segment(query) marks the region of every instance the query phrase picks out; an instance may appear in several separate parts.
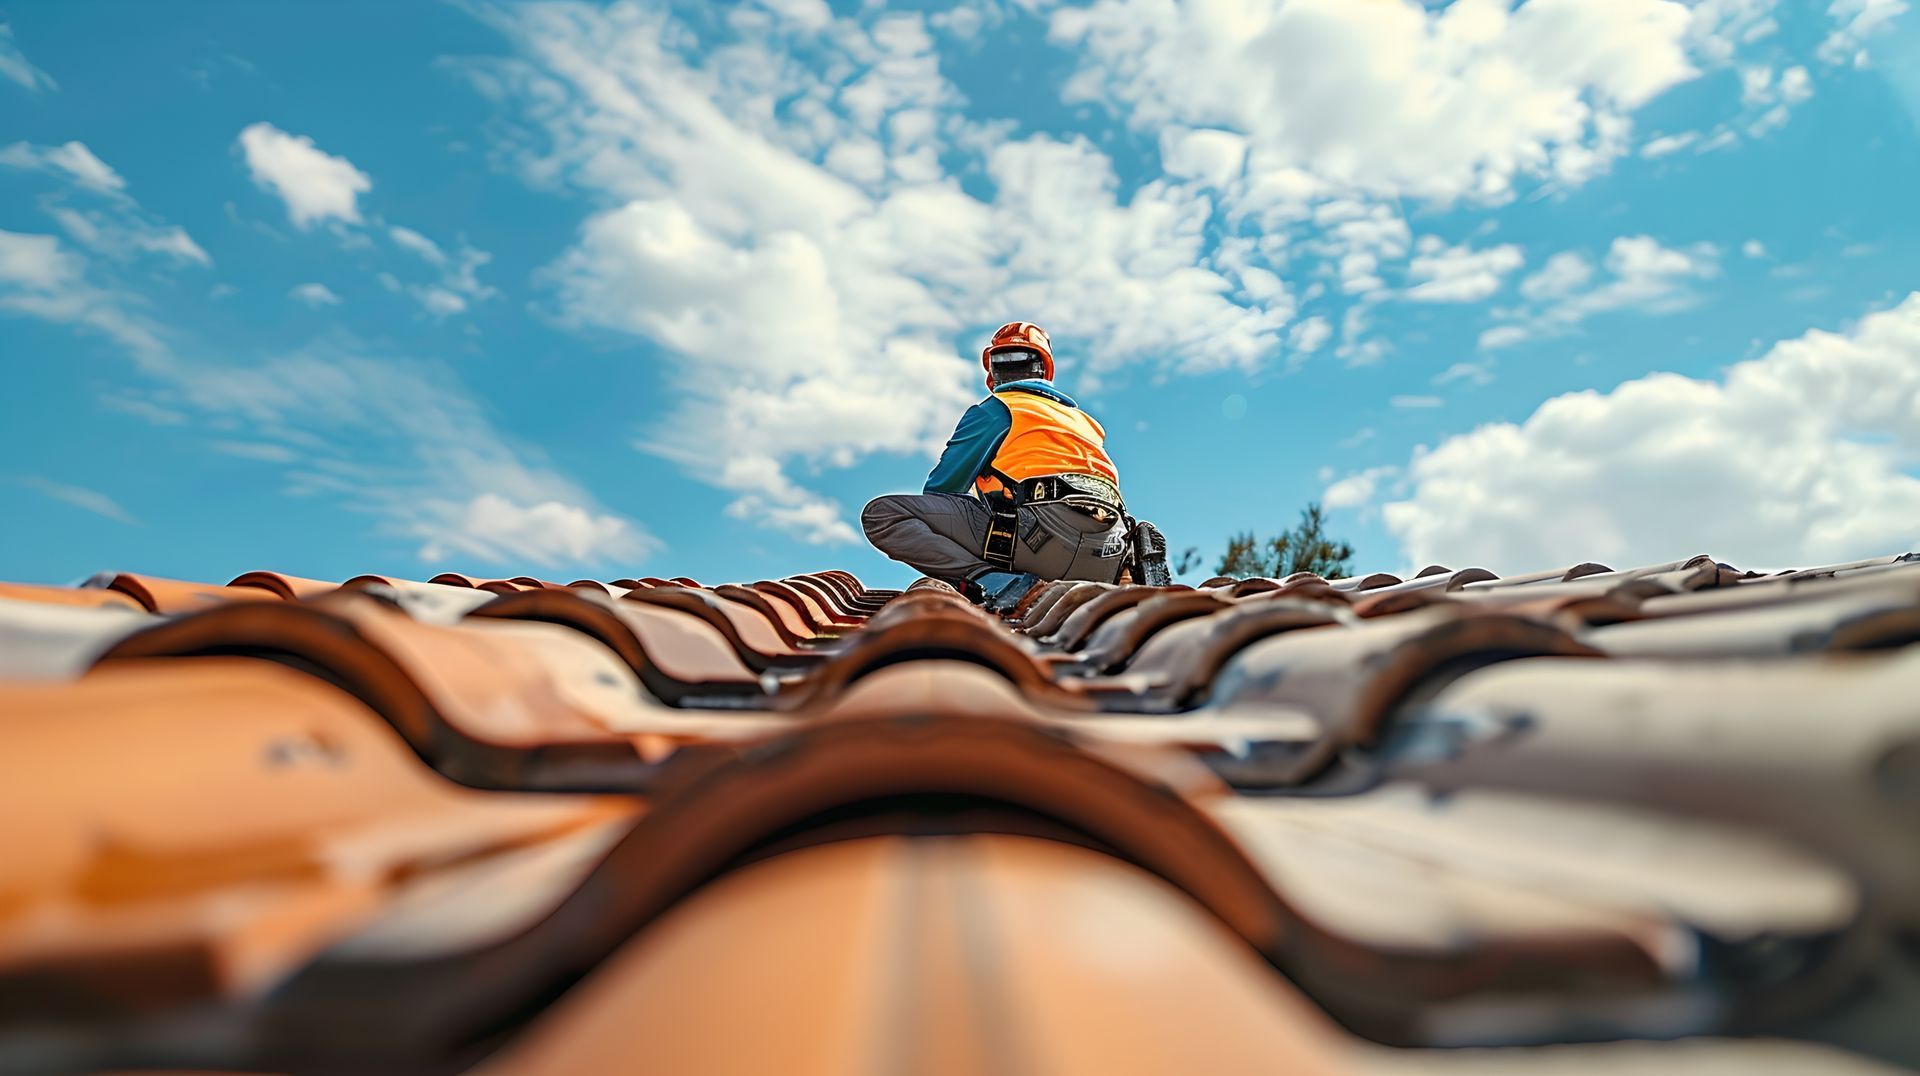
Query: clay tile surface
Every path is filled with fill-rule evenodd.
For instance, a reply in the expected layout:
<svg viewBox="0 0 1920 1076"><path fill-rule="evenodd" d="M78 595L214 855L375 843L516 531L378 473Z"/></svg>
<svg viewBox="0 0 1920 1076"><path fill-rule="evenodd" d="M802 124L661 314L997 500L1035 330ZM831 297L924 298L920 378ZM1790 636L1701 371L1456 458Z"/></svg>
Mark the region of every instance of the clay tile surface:
<svg viewBox="0 0 1920 1076"><path fill-rule="evenodd" d="M89 587L97 586L128 596L149 612L164 614L179 614L207 608L223 603L280 599L282 595L270 590L252 586L216 586L127 573L104 573L87 582Z"/></svg>
<svg viewBox="0 0 1920 1076"><path fill-rule="evenodd" d="M242 574L229 582L230 587L256 587L268 591L285 600L295 600L315 597L339 589L337 584L263 570L257 570Z"/></svg>
<svg viewBox="0 0 1920 1076"><path fill-rule="evenodd" d="M1892 554L1760 574L1703 554L1625 569L1592 560L1509 574L1447 564L1339 578L1214 578L1195 588L1052 581L999 617L932 579L881 590L842 570L704 584L684 575L552 581L525 574L356 575L339 584L262 569L224 585L106 572L77 587L0 583L0 964L0 1071L1053 1073L1884 1072L1920 1067L1920 842L1920 556Z"/></svg>

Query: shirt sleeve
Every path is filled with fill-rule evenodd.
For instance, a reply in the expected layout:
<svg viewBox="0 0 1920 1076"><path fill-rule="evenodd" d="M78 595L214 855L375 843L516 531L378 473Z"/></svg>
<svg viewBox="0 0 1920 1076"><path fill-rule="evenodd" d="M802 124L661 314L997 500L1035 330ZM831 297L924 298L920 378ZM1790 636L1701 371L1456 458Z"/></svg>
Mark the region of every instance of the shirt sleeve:
<svg viewBox="0 0 1920 1076"><path fill-rule="evenodd" d="M969 409L962 417L926 482L923 492L968 493L975 479L994 458L1011 429L1011 412L1003 401L990 396Z"/></svg>

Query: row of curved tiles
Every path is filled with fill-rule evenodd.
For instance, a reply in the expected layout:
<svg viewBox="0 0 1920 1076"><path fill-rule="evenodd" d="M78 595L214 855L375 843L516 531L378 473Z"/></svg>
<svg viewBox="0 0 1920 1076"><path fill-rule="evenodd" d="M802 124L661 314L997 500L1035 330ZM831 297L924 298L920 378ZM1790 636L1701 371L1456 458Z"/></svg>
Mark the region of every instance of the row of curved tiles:
<svg viewBox="0 0 1920 1076"><path fill-rule="evenodd" d="M893 1070L1393 1069L1431 1047L1482 1047L1494 1067L1514 1045L1690 1037L1659 1062L1798 1071L1914 1062L1912 938L1920 935L1919 783L1920 565L1895 558L1756 578L1705 558L1616 573L1596 564L1502 581L1477 570L1343 580L1248 580L1190 590L1051 584L1001 623L925 581L905 594L868 590L842 572L707 589L690 580L354 579L340 586L258 572L216 588L117 574L78 588L0 588L5 815L35 820L0 876L0 1069L155 1065L329 1071L600 1068L643 1047L671 1069L884 1067ZM1596 1072L1641 1056L1590 1046L1576 1056ZM1784 1035L1764 1052L1700 1037ZM748 1011L776 1025L745 1037L732 1030Z"/></svg>

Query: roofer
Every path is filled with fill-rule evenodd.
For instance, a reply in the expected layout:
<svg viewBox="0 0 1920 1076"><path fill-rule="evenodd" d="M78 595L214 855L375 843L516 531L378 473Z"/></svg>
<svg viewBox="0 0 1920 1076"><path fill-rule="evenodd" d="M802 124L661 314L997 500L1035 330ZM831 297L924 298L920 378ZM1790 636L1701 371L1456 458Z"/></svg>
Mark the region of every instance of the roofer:
<svg viewBox="0 0 1920 1076"><path fill-rule="evenodd" d="M869 502L861 515L864 531L877 550L933 578L946 581L995 612L1011 611L1039 581L1062 579L1116 582L1135 559L1135 541L1151 541L1143 566L1153 575L1165 575L1164 541L1150 523L1135 525L1125 513L1116 466L1104 450L1104 428L1052 383L1056 365L1047 333L1030 322L1011 322L996 330L981 355L989 395L963 415L920 495L887 495Z"/></svg>

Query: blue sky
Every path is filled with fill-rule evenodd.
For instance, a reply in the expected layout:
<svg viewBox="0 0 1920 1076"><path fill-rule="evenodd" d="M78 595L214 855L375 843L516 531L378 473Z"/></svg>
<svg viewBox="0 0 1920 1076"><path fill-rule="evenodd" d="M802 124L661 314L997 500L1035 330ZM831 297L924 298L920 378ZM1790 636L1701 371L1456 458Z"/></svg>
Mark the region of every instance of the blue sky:
<svg viewBox="0 0 1920 1076"><path fill-rule="evenodd" d="M1053 332L1065 386L1106 424L1131 505L1212 558L1234 530L1275 531L1319 497L1366 569L1480 565L1507 573L1591 559L1631 565L1706 552L1755 568L1835 561L1920 547L1920 207L1920 20L1902 0L1458 0L1237 0L868 4L770 0L759 4L17 4L0 16L0 342L8 390L0 436L0 578L65 582L105 568L218 581L257 567L328 579L357 573L761 578L832 565L884 584L907 578L858 541L854 519L868 496L918 487L953 422L978 393L977 346L1000 321L1033 319Z"/></svg>

